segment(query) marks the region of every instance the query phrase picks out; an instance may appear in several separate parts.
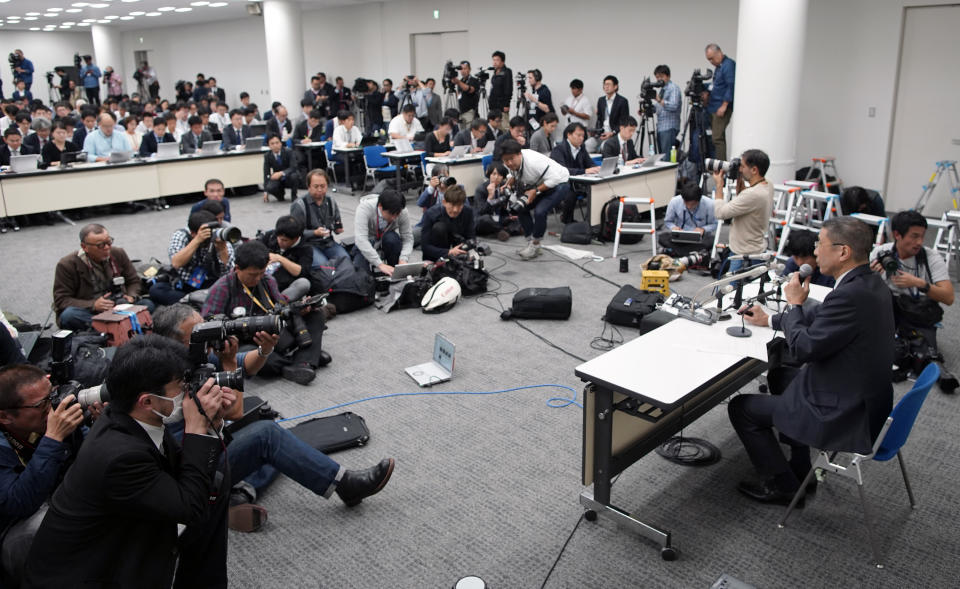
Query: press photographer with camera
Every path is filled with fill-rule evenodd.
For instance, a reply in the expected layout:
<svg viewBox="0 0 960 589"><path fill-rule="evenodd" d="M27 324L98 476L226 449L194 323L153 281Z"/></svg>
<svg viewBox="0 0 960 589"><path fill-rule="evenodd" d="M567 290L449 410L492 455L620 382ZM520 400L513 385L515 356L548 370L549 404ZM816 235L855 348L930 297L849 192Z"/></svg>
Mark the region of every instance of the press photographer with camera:
<svg viewBox="0 0 960 589"><path fill-rule="evenodd" d="M305 244L311 247L313 252L312 267L316 268L334 259L348 256L346 249L334 240L334 235L343 233L342 217L337 202L327 194L330 179L324 169L314 169L307 174L308 195L291 202L290 214L303 224L302 237Z"/></svg>
<svg viewBox="0 0 960 589"><path fill-rule="evenodd" d="M658 65L653 72L657 81L663 85L656 99L655 107L656 111L656 124L658 147L658 153L669 154L679 133L682 105L682 93L678 85L670 80L671 76L670 68L666 65Z"/></svg>
<svg viewBox="0 0 960 589"><path fill-rule="evenodd" d="M573 79L570 83L570 90L571 94L560 107L560 111L565 117L566 124L579 123L585 127L589 126L593 113L593 108L590 103L590 99L583 93L583 82L579 79Z"/></svg>
<svg viewBox="0 0 960 589"><path fill-rule="evenodd" d="M773 205L774 188L764 177L770 165L770 160L766 153L757 149L743 151L740 158L727 162L707 160L708 169L712 169L715 185L715 215L717 219L730 220L731 226L729 233L729 249L732 255L752 255L762 253L766 248L765 235ZM736 176L736 194L730 201L724 201L725 178L727 173ZM732 274L744 266L744 260L731 260L728 269Z"/></svg>
<svg viewBox="0 0 960 589"><path fill-rule="evenodd" d="M275 279L265 273L269 262L269 252L264 244L258 241L250 241L237 248L236 265L234 269L219 279L210 289L202 310L203 316L223 315L232 316L242 307L244 316L261 316L271 314L281 314L289 319L287 328L282 331L276 349L280 353L272 355L266 360L264 375L278 375L304 386L314 379L318 367L326 366L331 360L330 354L322 350L322 339L324 328L324 314L309 307L297 309L288 305L288 299L280 293ZM302 323L289 317L289 313L297 313L302 316ZM308 333L294 333L294 329L304 330Z"/></svg>
<svg viewBox="0 0 960 589"><path fill-rule="evenodd" d="M137 272L124 250L118 247L112 247L114 241L105 227L99 224L87 224L79 231L80 250L63 257L56 266L53 290L54 307L58 323L62 328L76 330L88 329L95 314L112 309L115 305L123 303L136 303L145 305L151 312L155 305L148 299L140 299L141 282Z"/></svg>
<svg viewBox="0 0 960 589"><path fill-rule="evenodd" d="M441 200L444 193L451 187L457 184L456 179L449 176L449 168L444 164L435 164L431 170L431 176L426 187L420 194L417 201L417 206L421 208L423 215L429 209L433 207ZM421 227L423 220L423 216L417 225Z"/></svg>
<svg viewBox="0 0 960 589"><path fill-rule="evenodd" d="M531 128L535 130L539 127L544 116L548 113L554 113L555 111L550 90L542 81L542 72L538 69L533 69L527 71L527 79L530 89L524 93L528 106L527 121Z"/></svg>
<svg viewBox="0 0 960 589"><path fill-rule="evenodd" d="M364 260L374 269L391 276L395 265L408 262L413 249L414 241L411 222L406 207L406 201L402 194L392 189L387 189L378 195L369 195L362 197L356 209L354 231L356 248ZM363 265L358 255L354 255L354 264L359 267Z"/></svg>
<svg viewBox="0 0 960 589"><path fill-rule="evenodd" d="M94 106L100 106L100 78L102 74L98 66L94 65L91 55L83 55L84 65L80 70L79 75L87 97L87 102Z"/></svg>
<svg viewBox="0 0 960 589"><path fill-rule="evenodd" d="M112 400L86 438L74 462L54 496L28 556L26 568L26 587L45 587L86 585L160 587L226 586L226 495L230 476L220 459L225 443L219 438L223 414L237 400L233 391L215 385L211 378L196 389L183 376L191 367L184 346L160 336L148 335L132 339L117 350L106 380ZM177 441L166 426L182 420L185 428L182 442ZM183 536L178 539L177 523L187 525Z"/></svg>
<svg viewBox="0 0 960 589"><path fill-rule="evenodd" d="M569 186L569 173L567 169L549 157L529 149L523 149L520 144L512 140L506 140L502 146L503 164L509 169L508 184L516 193L516 200L511 210L516 212L528 244L517 253L523 260L529 260L541 255L540 241L546 232L547 216L551 211L567 199L571 192Z"/></svg>
<svg viewBox="0 0 960 589"><path fill-rule="evenodd" d="M503 126L508 126L510 106L513 94L513 71L505 65L505 53L499 50L492 53L492 68L487 68L492 70L491 79L491 85L488 102L490 115L495 115L502 120Z"/></svg>
<svg viewBox="0 0 960 589"><path fill-rule="evenodd" d="M460 76L455 75L450 77L450 81L454 84L458 92L458 105L460 113L460 121L464 126L468 126L477 116L479 99L480 81L475 77L471 75L471 65L469 61L465 60L460 62L458 69Z"/></svg>
<svg viewBox="0 0 960 589"><path fill-rule="evenodd" d="M712 137L715 157L725 161L727 148L725 131L731 120L733 108L735 73L736 62L725 55L717 44L711 43L705 47L705 55L707 60L715 69L712 86L708 92L703 98L708 112L712 115L711 120Z"/></svg>
<svg viewBox="0 0 960 589"><path fill-rule="evenodd" d="M436 261L442 258L452 258L466 254L465 243L476 238L474 210L466 205L466 192L461 186L450 186L443 195L439 205L429 208L423 215L421 247L423 251L423 259L427 261Z"/></svg>
<svg viewBox="0 0 960 589"><path fill-rule="evenodd" d="M285 215L278 218L274 229L263 234L260 239L269 250L269 263L266 273L273 276L277 283L278 289L290 299L297 299L311 291L310 276L313 259L313 249L304 241L304 222L291 215ZM287 292L296 283L305 284L305 288L298 294Z"/></svg>
<svg viewBox="0 0 960 589"><path fill-rule="evenodd" d="M527 126L526 119L521 116L516 116L510 119L508 132L496 137L492 160L494 162L498 162L502 161L502 151L504 143L509 140L513 140L523 147L527 145Z"/></svg>
<svg viewBox="0 0 960 589"><path fill-rule="evenodd" d="M22 578L24 564L35 534L47 511L46 501L58 486L72 463L83 440L82 424L83 418L82 408L71 395L63 399L56 408L51 408L52 385L46 374L35 366L21 364L0 368L0 460L0 529L4 529L0 557L2 561L4 586L17 586Z"/></svg>
<svg viewBox="0 0 960 589"><path fill-rule="evenodd" d="M19 81L23 81L25 85L25 90L29 91L32 85L33 79L33 75L35 70L33 62L25 57L21 49L16 49L9 55L8 59L14 74L14 82Z"/></svg>
<svg viewBox="0 0 960 589"><path fill-rule="evenodd" d="M214 215L206 211L197 211L189 216L187 227L176 230L172 235L168 247L168 254L175 272L173 276L158 277L150 290L150 298L158 305L170 305L176 303L186 294L212 285L234 265L234 248L225 238Z"/></svg>
<svg viewBox="0 0 960 589"><path fill-rule="evenodd" d="M486 178L477 188L473 197L473 204L477 220L476 225L476 234L481 235L495 234L500 241L507 241L511 235L521 233L517 216L510 213L509 202L510 191L506 186L508 171L501 161L488 166Z"/></svg>
<svg viewBox="0 0 960 589"><path fill-rule="evenodd" d="M908 348L903 355L922 364L932 360L942 362L937 341L937 326L943 318L943 305L949 306L953 304L955 296L947 265L938 251L924 246L927 224L926 219L916 211L909 210L897 213L891 220L891 227L895 242L878 245L870 254L870 266L873 271L882 274L886 283L893 295L893 305L898 339L902 340L902 346ZM957 378L943 370L939 385L944 392L953 393L957 387ZM905 368L898 359L898 364L901 369Z"/></svg>
<svg viewBox="0 0 960 589"><path fill-rule="evenodd" d="M675 196L669 201L664 221L664 227L669 231L661 231L658 235L658 243L672 257L684 256L694 251L711 248L713 240L717 227L717 220L714 213L714 203L712 199L703 195L698 183L694 181L685 181L681 188L679 195ZM701 234L700 243L675 243L671 234L673 230L695 231Z"/></svg>

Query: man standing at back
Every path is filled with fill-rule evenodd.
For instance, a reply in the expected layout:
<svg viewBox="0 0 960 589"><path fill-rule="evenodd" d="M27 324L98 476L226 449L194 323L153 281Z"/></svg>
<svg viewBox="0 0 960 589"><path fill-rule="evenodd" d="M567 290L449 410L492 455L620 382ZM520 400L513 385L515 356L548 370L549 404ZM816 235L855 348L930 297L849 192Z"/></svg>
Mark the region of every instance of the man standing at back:
<svg viewBox="0 0 960 589"><path fill-rule="evenodd" d="M706 109L711 115L711 125L715 159L727 160L725 130L730 122L733 110L734 86L736 62L725 55L717 44L711 43L705 49L705 56L709 63L715 67L713 82L706 104Z"/></svg>

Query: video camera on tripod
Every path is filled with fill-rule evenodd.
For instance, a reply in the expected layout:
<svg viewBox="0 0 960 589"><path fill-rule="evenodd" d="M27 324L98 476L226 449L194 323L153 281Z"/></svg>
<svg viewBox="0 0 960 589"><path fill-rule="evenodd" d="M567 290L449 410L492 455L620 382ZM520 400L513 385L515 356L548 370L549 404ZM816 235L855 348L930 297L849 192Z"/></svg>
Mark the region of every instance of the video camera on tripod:
<svg viewBox="0 0 960 589"><path fill-rule="evenodd" d="M496 68L490 67L483 69L477 72L476 77L479 81L482 86L486 84L490 77L490 71L495 71Z"/></svg>
<svg viewBox="0 0 960 589"><path fill-rule="evenodd" d="M637 100L640 105L639 112L646 117L654 117L656 110L655 106L653 103L657 98L657 89L665 86L665 82L659 80L651 82L650 77L645 77L642 82L640 95L638 93Z"/></svg>
<svg viewBox="0 0 960 589"><path fill-rule="evenodd" d="M711 69L707 69L703 72L698 68L693 71L691 78L688 82L685 89L685 95L690 98L691 105L698 106L703 106L703 93L707 91L705 82L712 79L713 73Z"/></svg>
<svg viewBox="0 0 960 589"><path fill-rule="evenodd" d="M519 72L515 74L515 83L519 94L518 95L522 97L526 92L527 88L526 83L526 76L523 72Z"/></svg>
<svg viewBox="0 0 960 589"><path fill-rule="evenodd" d="M450 91L454 91L456 87L455 81L454 80L459 77L459 72L457 67L453 64L452 60L447 60L444 66L444 70L442 74L442 86L444 90Z"/></svg>

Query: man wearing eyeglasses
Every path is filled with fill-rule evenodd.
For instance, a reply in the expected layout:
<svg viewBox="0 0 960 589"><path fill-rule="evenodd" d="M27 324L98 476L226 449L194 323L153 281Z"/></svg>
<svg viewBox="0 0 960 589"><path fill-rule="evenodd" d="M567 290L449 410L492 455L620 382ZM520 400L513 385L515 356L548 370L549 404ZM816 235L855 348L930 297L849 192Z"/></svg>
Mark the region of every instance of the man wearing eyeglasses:
<svg viewBox="0 0 960 589"><path fill-rule="evenodd" d="M0 556L6 576L19 580L32 540L47 510L46 501L59 484L76 455L83 438L79 425L83 419L81 407L72 401L74 396L68 396L56 409L51 410L51 384L45 373L37 367L23 364L0 368L0 493L0 527L5 530Z"/></svg>
<svg viewBox="0 0 960 589"><path fill-rule="evenodd" d="M54 307L60 327L75 330L89 328L94 315L112 309L119 303L137 303L145 305L151 313L155 305L148 299L140 299L141 282L136 270L123 249L111 246L114 241L104 226L97 224L88 224L80 230L80 249L62 258L57 264L53 289Z"/></svg>

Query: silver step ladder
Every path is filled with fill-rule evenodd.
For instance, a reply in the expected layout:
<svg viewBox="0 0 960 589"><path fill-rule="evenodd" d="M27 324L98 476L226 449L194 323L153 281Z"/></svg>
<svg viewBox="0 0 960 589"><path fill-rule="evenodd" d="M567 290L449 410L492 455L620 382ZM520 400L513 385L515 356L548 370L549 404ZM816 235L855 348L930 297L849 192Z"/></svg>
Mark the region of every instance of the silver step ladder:
<svg viewBox="0 0 960 589"><path fill-rule="evenodd" d="M834 155L818 158L812 158L813 165L810 167L805 180L817 182L824 192L829 192L835 187L837 194L843 193L843 183L837 171ZM831 182L826 179L828 175L835 177ZM821 174L818 180L816 176L816 170Z"/></svg>
<svg viewBox="0 0 960 589"><path fill-rule="evenodd" d="M958 210L958 198L960 198L960 179L956 166L957 160L944 160L936 162L936 168L927 184L923 185L923 191L914 208L915 211L922 213L924 208L928 204L944 174L948 177L950 184L950 189L949 193L953 210Z"/></svg>

